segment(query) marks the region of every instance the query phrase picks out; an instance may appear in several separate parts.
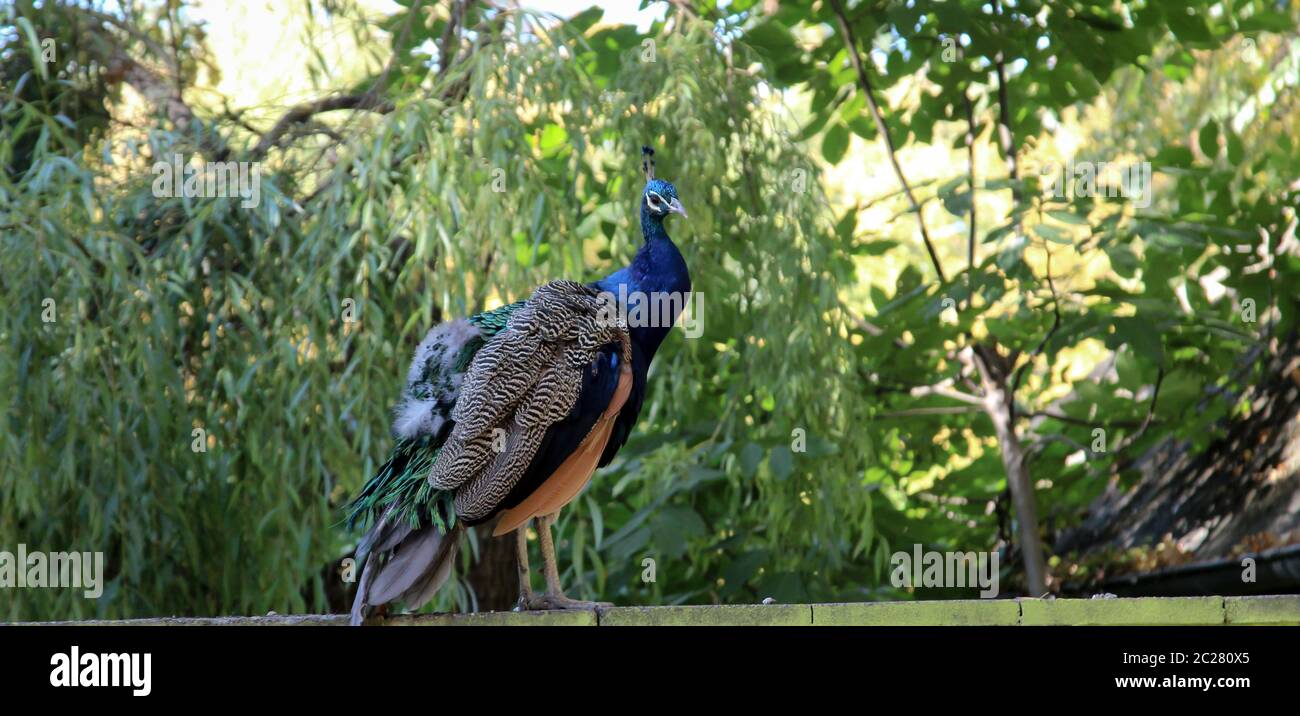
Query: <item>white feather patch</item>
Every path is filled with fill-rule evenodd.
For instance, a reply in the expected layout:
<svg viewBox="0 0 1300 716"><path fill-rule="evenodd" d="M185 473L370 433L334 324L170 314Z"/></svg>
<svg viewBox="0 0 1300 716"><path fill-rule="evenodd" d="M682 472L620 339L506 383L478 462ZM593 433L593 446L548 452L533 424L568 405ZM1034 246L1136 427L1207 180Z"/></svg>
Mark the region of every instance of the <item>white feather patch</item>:
<svg viewBox="0 0 1300 716"><path fill-rule="evenodd" d="M479 329L463 318L436 326L429 331L416 349L408 374L408 379L394 413L393 433L400 438L410 438L437 433L445 423L459 393L463 373L453 371L455 363L465 345L471 340L481 335ZM431 387L431 394L420 397L414 394L426 372L426 365L439 350L438 372L446 379Z"/></svg>

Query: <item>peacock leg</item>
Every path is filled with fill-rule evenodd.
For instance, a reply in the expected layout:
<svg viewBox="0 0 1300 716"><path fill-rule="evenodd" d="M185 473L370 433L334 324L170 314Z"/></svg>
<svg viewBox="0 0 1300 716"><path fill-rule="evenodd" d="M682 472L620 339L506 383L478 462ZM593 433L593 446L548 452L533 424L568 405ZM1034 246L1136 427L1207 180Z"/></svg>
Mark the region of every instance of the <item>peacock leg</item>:
<svg viewBox="0 0 1300 716"><path fill-rule="evenodd" d="M521 610L528 609L534 597L531 587L531 580L527 541L527 534L528 524L527 522L515 531L516 537L517 559L517 569L519 581L519 597L516 609Z"/></svg>
<svg viewBox="0 0 1300 716"><path fill-rule="evenodd" d="M551 529L558 513L538 517L540 543L544 564L543 569L546 581L546 591L542 596L533 598L528 605L531 610L591 610L613 607L610 603L570 599L564 595L560 582Z"/></svg>

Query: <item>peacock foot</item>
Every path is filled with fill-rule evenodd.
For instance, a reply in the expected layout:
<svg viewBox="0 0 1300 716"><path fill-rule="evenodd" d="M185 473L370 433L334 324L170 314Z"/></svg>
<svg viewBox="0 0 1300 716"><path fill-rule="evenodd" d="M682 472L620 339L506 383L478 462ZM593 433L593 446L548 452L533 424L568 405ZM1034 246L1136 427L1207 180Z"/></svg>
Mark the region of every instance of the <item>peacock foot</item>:
<svg viewBox="0 0 1300 716"><path fill-rule="evenodd" d="M562 594L541 594L533 597L524 604L522 599L520 607L525 610L581 610L594 611L612 608L613 603L570 599Z"/></svg>

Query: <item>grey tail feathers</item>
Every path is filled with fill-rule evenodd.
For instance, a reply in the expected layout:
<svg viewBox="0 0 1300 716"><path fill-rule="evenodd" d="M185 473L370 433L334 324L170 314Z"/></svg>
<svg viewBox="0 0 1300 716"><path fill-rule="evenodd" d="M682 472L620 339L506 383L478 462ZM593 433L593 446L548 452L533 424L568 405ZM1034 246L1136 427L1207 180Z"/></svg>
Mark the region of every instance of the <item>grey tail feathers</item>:
<svg viewBox="0 0 1300 716"><path fill-rule="evenodd" d="M371 608L399 600L411 609L416 609L429 601L450 576L464 528L459 522L444 535L431 523L415 530L405 523L391 524L383 518L362 541L364 549L358 549L358 557L365 560L351 612L351 625L361 625Z"/></svg>

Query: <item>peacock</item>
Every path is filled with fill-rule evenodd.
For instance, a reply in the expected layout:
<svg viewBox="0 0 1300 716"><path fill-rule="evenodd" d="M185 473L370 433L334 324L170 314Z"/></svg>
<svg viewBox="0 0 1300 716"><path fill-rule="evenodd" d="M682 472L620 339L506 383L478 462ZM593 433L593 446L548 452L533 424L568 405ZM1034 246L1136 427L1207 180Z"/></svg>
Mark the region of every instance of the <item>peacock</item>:
<svg viewBox="0 0 1300 716"><path fill-rule="evenodd" d="M363 565L351 614L352 624L361 624L369 610L398 600L414 610L429 601L449 576L466 526L491 524L494 537L515 531L520 584L519 609L593 609L603 604L566 598L560 582L551 528L560 510L579 495L597 468L607 465L628 439L642 407L650 364L685 304L692 287L686 262L664 227L669 214L687 215L672 183L655 177L654 150L643 146L641 162L646 182L639 207L644 242L628 266L589 284L560 279L541 286L528 299L433 327L417 347L392 421L396 443L389 457L348 506L348 528L370 525L356 547L356 563ZM547 589L535 596L530 587L526 531L536 518Z"/></svg>

